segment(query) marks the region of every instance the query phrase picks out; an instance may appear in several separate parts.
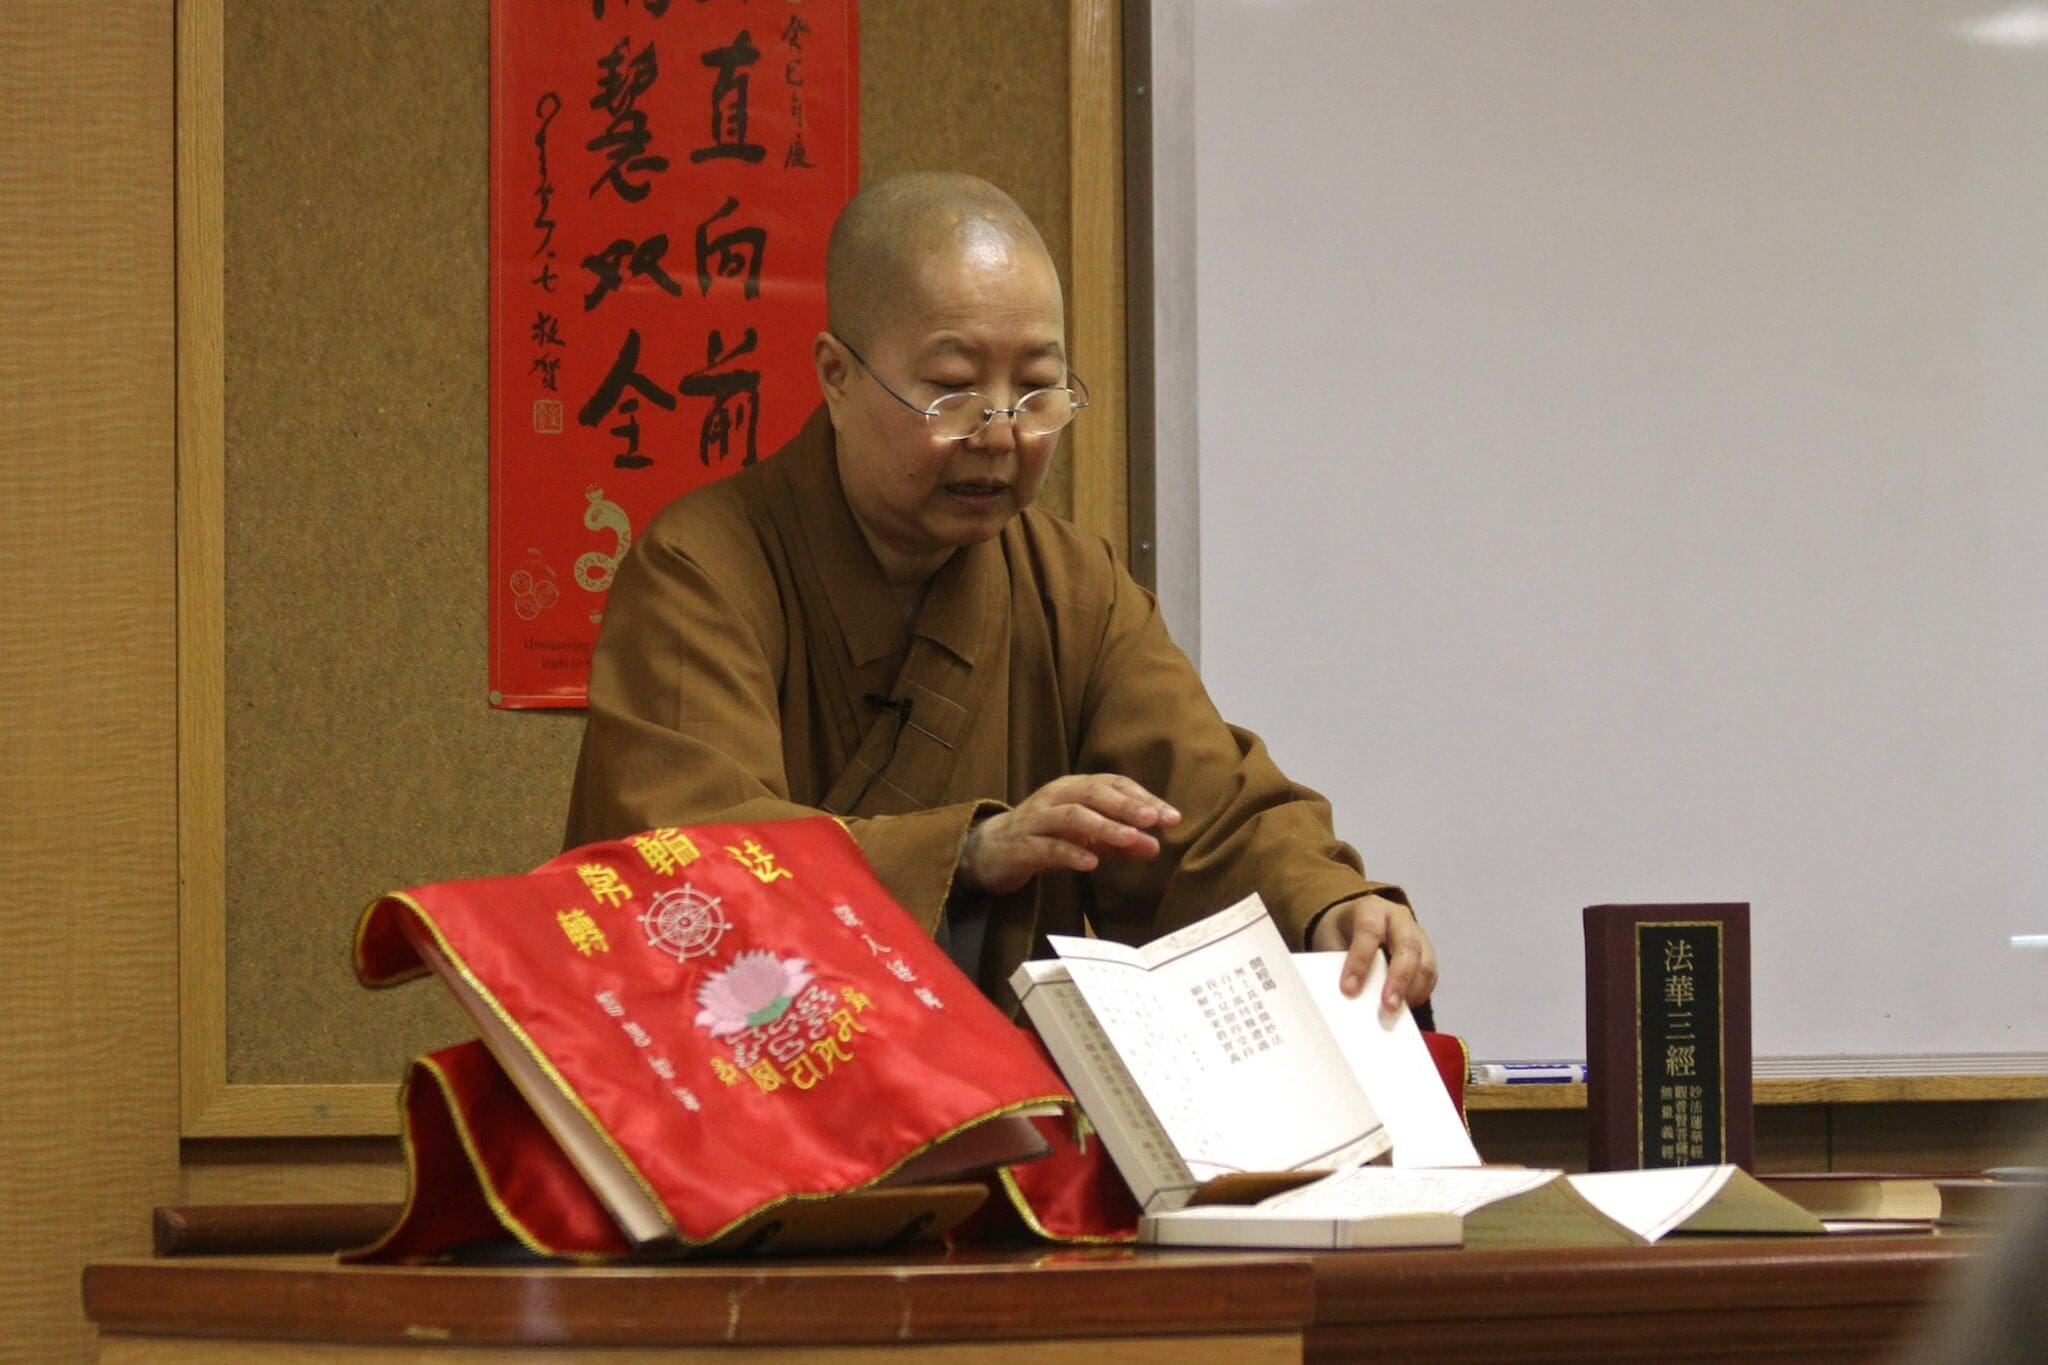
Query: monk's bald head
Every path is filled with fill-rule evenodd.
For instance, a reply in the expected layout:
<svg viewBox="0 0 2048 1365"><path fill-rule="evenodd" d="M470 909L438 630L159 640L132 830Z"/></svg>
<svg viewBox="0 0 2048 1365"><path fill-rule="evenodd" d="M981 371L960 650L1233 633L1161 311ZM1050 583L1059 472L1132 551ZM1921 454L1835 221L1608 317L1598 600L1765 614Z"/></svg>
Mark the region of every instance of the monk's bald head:
<svg viewBox="0 0 2048 1365"><path fill-rule="evenodd" d="M1012 198L990 183L963 173L922 172L892 177L867 186L850 200L834 227L827 246L826 277L829 329L858 346L917 310L926 296L925 274L934 264L973 259L996 267L1006 260L1026 259L1051 271L1051 258L1037 229Z"/></svg>

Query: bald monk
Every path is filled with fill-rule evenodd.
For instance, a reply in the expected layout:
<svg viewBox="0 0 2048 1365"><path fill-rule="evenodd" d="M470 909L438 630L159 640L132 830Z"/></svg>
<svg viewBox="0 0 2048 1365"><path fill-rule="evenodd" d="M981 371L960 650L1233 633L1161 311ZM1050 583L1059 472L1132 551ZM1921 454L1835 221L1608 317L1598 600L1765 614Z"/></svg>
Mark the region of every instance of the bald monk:
<svg viewBox="0 0 2048 1365"><path fill-rule="evenodd" d="M1142 942L1258 892L1294 945L1347 952L1341 986L1356 995L1374 953L1390 954L1384 1004L1427 1002L1436 980L1434 952L1398 888L1366 879L1359 856L1333 834L1327 802L1283 776L1255 735L1225 724L1165 628L1153 598L1128 576L1102 540L1033 505L1064 428L1085 405L1085 385L1067 369L1061 284L1038 232L1008 195L971 176L923 174L877 182L851 200L830 235L827 263L828 328L812 345L823 405L775 456L670 504L644 529L615 578L590 676L589 712L568 821L569 846L667 825L840 815L885 885L989 995L1008 1005L1007 975L1048 931Z"/></svg>

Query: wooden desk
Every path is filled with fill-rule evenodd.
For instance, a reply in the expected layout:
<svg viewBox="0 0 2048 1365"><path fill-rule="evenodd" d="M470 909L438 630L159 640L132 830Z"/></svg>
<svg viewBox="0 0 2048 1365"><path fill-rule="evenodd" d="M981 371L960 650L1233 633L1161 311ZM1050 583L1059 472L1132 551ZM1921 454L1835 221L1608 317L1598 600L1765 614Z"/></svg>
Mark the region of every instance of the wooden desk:
<svg viewBox="0 0 2048 1365"><path fill-rule="evenodd" d="M108 1262L85 1271L85 1305L107 1362L417 1361L448 1365L507 1358L594 1361L737 1361L1045 1365L1396 1360L1683 1360L1769 1355L1870 1360L1897 1341L1976 1244L1970 1237L1916 1237L1692 1240L1618 1251L1218 1253L1072 1249L623 1269L342 1268L321 1257L225 1257Z"/></svg>

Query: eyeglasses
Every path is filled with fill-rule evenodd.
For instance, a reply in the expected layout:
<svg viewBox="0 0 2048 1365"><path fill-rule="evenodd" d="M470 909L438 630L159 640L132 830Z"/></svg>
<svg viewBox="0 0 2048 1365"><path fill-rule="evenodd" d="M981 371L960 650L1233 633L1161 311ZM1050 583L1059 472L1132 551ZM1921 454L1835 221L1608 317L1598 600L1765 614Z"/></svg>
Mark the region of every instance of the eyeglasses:
<svg viewBox="0 0 2048 1365"><path fill-rule="evenodd" d="M944 394L928 407L920 407L896 393L852 346L839 337L839 341L884 392L906 408L923 416L931 434L950 441L966 441L976 436L1000 414L1011 418L1016 435L1026 437L1049 436L1072 422L1079 411L1089 405L1088 388L1078 375L1068 372L1080 392L1063 386L1031 390L1017 399L1015 407L996 407L982 394L970 391Z"/></svg>

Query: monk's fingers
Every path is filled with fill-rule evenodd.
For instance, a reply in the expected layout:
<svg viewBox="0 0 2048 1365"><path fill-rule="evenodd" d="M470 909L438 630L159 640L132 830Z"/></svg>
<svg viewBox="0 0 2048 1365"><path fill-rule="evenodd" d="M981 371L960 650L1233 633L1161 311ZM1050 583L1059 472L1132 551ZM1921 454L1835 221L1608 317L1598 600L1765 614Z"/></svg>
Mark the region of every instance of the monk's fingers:
<svg viewBox="0 0 2048 1365"><path fill-rule="evenodd" d="M1030 833L1066 840L1093 851L1112 851L1124 856L1149 859L1160 849L1157 840L1140 829L1083 804L1070 802L1036 809L1029 817Z"/></svg>
<svg viewBox="0 0 2048 1365"><path fill-rule="evenodd" d="M1044 872L1056 869L1093 870L1099 858L1086 843L1038 829L1038 819L1021 807L983 821L971 830L958 868L969 888L993 894L1009 894Z"/></svg>
<svg viewBox="0 0 2048 1365"><path fill-rule="evenodd" d="M1389 968L1381 1002L1384 1009L1395 1009L1405 1002L1411 1004L1426 1002L1432 993L1436 980L1436 963L1433 947L1408 907L1396 905L1388 913L1384 940L1389 956Z"/></svg>
<svg viewBox="0 0 2048 1365"><path fill-rule="evenodd" d="M1133 780L1118 774L1076 774L1054 780L1036 793L1052 804L1067 803L1082 805L1112 819L1139 829L1175 824L1181 818L1177 810Z"/></svg>
<svg viewBox="0 0 2048 1365"><path fill-rule="evenodd" d="M1385 926L1385 913L1375 897L1365 897L1338 907L1331 915L1347 915L1349 924L1339 923L1339 929L1348 929L1340 986L1343 995L1354 996L1359 994L1382 946Z"/></svg>
<svg viewBox="0 0 2048 1365"><path fill-rule="evenodd" d="M1376 954L1385 952L1390 960L1383 1005L1396 1008L1407 991L1424 954L1431 952L1408 906L1376 894L1368 894L1335 906L1317 927L1316 936L1319 940L1331 939L1346 952L1340 987L1346 995L1355 995L1362 989ZM1399 956L1404 944L1408 946L1409 956ZM1433 973L1433 953L1429 958Z"/></svg>
<svg viewBox="0 0 2048 1365"><path fill-rule="evenodd" d="M1140 827L1100 809L1091 800L1120 809L1121 792L1115 800L1101 795L1106 790L1116 790L1107 775L1059 779L1041 788L1013 809L990 817L974 826L965 841L959 865L968 888L1005 895L1044 871L1065 868L1087 873L1097 867L1103 853L1141 861L1158 855L1159 841Z"/></svg>
<svg viewBox="0 0 2048 1365"><path fill-rule="evenodd" d="M1180 819L1180 812L1163 798L1153 793L1134 780L1119 774L1102 774L1102 778L1114 792L1118 807L1104 812L1144 827L1176 824Z"/></svg>
<svg viewBox="0 0 2048 1365"><path fill-rule="evenodd" d="M1432 945L1418 924L1415 931L1421 942L1421 949L1418 967L1405 996L1411 1004L1425 1004L1432 998L1435 986L1439 979L1437 959Z"/></svg>
<svg viewBox="0 0 2048 1365"><path fill-rule="evenodd" d="M1061 868L1083 871L1093 870L1098 864L1100 858L1088 845L1070 839L1049 835L1030 835L1021 842L1021 851L1033 874Z"/></svg>

